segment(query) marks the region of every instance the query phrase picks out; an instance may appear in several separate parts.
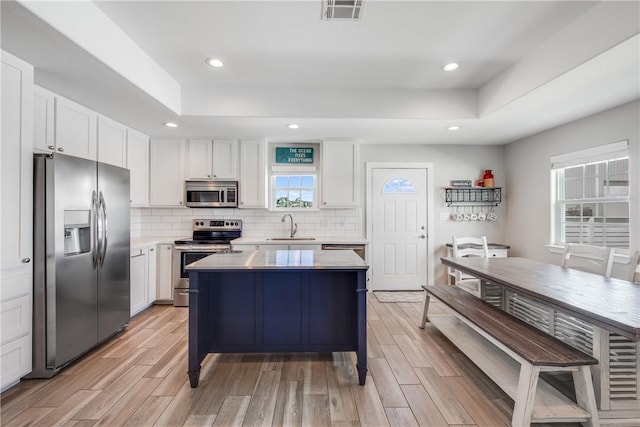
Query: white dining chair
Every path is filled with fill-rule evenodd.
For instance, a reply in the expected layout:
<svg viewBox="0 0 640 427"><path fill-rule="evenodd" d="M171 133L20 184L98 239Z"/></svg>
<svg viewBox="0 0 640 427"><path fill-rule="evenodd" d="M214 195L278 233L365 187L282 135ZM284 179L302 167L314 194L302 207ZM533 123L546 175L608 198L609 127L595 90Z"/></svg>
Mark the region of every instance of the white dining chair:
<svg viewBox="0 0 640 427"><path fill-rule="evenodd" d="M602 275L610 278L613 264L613 248L603 247L585 244L573 243L567 243L565 247L563 254L561 265L564 268L571 268L589 272Z"/></svg>
<svg viewBox="0 0 640 427"><path fill-rule="evenodd" d="M489 256L488 246L486 236L478 237L458 237L454 236L452 239L452 245L453 249L452 253L453 257L481 257L488 258ZM460 271L455 271L455 285L468 292L480 298L481 289L480 286L480 280L476 277L465 274Z"/></svg>
<svg viewBox="0 0 640 427"><path fill-rule="evenodd" d="M635 250L631 256L631 261L629 271L628 280L632 282L639 283L640 285L640 251Z"/></svg>

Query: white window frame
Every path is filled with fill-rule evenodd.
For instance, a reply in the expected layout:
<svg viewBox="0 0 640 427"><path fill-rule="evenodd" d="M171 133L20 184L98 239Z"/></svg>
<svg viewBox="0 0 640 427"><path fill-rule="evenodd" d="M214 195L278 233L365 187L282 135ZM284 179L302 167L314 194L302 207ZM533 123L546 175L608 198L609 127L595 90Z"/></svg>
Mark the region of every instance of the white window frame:
<svg viewBox="0 0 640 427"><path fill-rule="evenodd" d="M320 178L317 165L321 164L320 159L320 144L316 142L308 143L270 143L269 148L269 169L268 173L269 185L268 198L269 196L269 210L280 212L308 212L319 211L320 195ZM310 175L314 176L314 182L312 207L278 207L276 203L276 193L275 182L276 176L282 175ZM275 146L280 147L306 147L310 146L314 147L314 161L312 165L297 165L275 164Z"/></svg>
<svg viewBox="0 0 640 427"><path fill-rule="evenodd" d="M562 225L563 213L563 204L570 203L615 203L626 202L630 208L630 188L625 196L607 196L592 198L573 199L569 201L564 199L564 170L567 168L604 162L629 157L628 141L618 142L588 149L551 157L551 233L550 240L552 245L565 246L565 236ZM610 245L614 247L621 247L616 245ZM629 227L631 226L629 217Z"/></svg>

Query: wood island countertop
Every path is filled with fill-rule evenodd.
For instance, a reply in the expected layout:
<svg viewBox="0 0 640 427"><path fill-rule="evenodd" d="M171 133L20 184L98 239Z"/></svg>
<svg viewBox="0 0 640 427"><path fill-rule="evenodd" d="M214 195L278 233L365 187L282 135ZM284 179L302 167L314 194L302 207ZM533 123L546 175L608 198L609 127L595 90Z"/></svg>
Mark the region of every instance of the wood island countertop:
<svg viewBox="0 0 640 427"><path fill-rule="evenodd" d="M237 251L230 253L214 254L187 265L186 270L190 271L241 270L320 270L324 269L341 270L368 270L368 265L353 250L313 250L269 250Z"/></svg>

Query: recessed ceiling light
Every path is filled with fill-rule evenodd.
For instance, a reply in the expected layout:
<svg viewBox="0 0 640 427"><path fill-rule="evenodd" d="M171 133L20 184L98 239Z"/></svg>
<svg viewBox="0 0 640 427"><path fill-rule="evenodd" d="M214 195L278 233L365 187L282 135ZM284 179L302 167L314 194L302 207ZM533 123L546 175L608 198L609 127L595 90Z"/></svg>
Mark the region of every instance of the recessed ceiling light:
<svg viewBox="0 0 640 427"><path fill-rule="evenodd" d="M446 71L453 71L459 68L459 64L454 62L452 62L443 66L443 70Z"/></svg>
<svg viewBox="0 0 640 427"><path fill-rule="evenodd" d="M460 129L460 126L458 125L452 125L447 128L447 130L452 131L456 131Z"/></svg>
<svg viewBox="0 0 640 427"><path fill-rule="evenodd" d="M215 68L220 68L224 66L223 62L221 60L214 58L207 58L205 62L209 65Z"/></svg>
<svg viewBox="0 0 640 427"><path fill-rule="evenodd" d="M289 124L286 126L290 129L298 129L300 125L296 124L291 123L293 124Z"/></svg>
<svg viewBox="0 0 640 427"><path fill-rule="evenodd" d="M179 127L178 126L176 123L172 122L165 122L164 125L168 127L175 128Z"/></svg>

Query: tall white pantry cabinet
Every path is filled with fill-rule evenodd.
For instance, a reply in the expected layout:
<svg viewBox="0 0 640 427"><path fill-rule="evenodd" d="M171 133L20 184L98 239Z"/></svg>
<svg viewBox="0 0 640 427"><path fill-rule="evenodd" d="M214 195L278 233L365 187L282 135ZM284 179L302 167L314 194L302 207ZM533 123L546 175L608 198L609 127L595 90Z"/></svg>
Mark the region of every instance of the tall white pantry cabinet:
<svg viewBox="0 0 640 427"><path fill-rule="evenodd" d="M1 54L2 70L1 96L2 100L1 113L1 188L0 201L1 223L0 235L1 247L0 258L1 262L0 271L1 276L0 291L0 389L4 390L18 382L22 376L31 371L33 274L32 269L32 215L33 125L33 66L7 53L2 50Z"/></svg>

